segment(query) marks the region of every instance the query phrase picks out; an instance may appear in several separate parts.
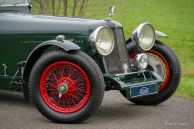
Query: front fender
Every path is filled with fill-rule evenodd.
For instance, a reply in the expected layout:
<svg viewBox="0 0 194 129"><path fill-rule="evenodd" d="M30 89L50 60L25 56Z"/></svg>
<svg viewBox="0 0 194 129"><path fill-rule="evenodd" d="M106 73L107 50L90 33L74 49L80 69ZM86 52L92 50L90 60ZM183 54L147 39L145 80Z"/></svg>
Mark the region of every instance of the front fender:
<svg viewBox="0 0 194 129"><path fill-rule="evenodd" d="M25 65L23 77L24 81L28 81L28 78L30 73L33 66L36 62L46 50L50 47L54 46L58 48L62 49L67 52L75 50L80 50L80 47L74 43L66 40L62 41L64 42L55 40L49 40L51 41L47 41L40 44L33 49L29 55L26 61L26 65Z"/></svg>
<svg viewBox="0 0 194 129"><path fill-rule="evenodd" d="M27 63L33 55L37 55L37 53L40 54L42 53L47 49L52 46L53 46L63 49L64 51L79 50L80 48L79 46L72 42L65 40L63 42L55 40L51 40L44 42L35 47L31 52L28 57L26 61Z"/></svg>
<svg viewBox="0 0 194 129"><path fill-rule="evenodd" d="M63 42L55 40L51 40L44 42L35 47L32 51L29 56L33 53L39 49L43 47L48 47L46 48L53 46L59 47L60 48L66 51L77 50L81 49L80 48L78 45L72 42L65 40Z"/></svg>

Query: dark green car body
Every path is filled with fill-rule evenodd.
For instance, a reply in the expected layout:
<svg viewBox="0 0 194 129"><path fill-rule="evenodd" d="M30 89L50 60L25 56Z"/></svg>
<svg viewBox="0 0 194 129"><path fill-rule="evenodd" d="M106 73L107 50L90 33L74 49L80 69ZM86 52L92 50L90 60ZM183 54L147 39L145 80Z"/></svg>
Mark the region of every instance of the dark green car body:
<svg viewBox="0 0 194 129"><path fill-rule="evenodd" d="M155 91L158 90L157 88L161 82L161 78L153 72L147 71L140 71L137 69L132 72L127 50L126 43L132 42L130 38L126 41L124 37L123 29L121 24L108 18L106 19L86 19L82 18L62 17L39 15L34 15L30 14L30 6L27 4L19 6L7 6L6 10L3 9L6 7L0 8L0 69L0 90L6 90L24 92L24 94L27 90L29 78L30 73L34 65L39 58L46 52L53 49L61 49L65 52L70 52L74 50L80 50L88 55L97 63L101 70L103 74L106 85L106 90L127 90L127 97L129 97L130 87L141 87L154 84L156 88ZM103 26L104 27L110 28L114 35L115 44L113 49L111 53L106 56L102 56L97 50L94 43L91 38L92 33L98 28ZM62 35L65 37L63 42L56 40L56 36ZM123 67L124 64L128 65L129 69L126 72ZM146 77L148 81L144 81Z"/></svg>
<svg viewBox="0 0 194 129"><path fill-rule="evenodd" d="M84 52L91 56L98 64L100 63L95 57L94 47L90 40L90 35L97 27L102 26L107 26L114 30L115 29L121 29L122 31L122 26L118 23L114 21L106 20L85 19L75 18L62 17L46 16L40 15L22 14L4 13L0 13L0 40L1 48L0 55L7 55L5 56L1 56L0 60L1 64L0 69L0 89L9 90L14 90L16 87L12 88L9 84L10 80L14 75L18 68L17 63L23 61L27 61L28 57L35 47L40 44L46 41L56 39L56 36L61 35L65 35L65 40L70 41L78 45L81 49ZM3 65L4 63L7 67L7 72L6 74L10 77L3 76L5 73ZM101 67L101 68L103 72L103 68ZM121 43L125 44L124 42Z"/></svg>
<svg viewBox="0 0 194 129"><path fill-rule="evenodd" d="M132 36L125 40L123 29L121 24L109 18L105 19L93 19L36 15L31 14L30 6L27 0L2 0L0 3L0 90L23 92L25 100L33 102L39 112L52 121L62 123L79 123L87 119L97 111L103 99L104 91L113 90L118 90L128 100L136 104L145 105L156 105L165 101L175 92L179 84L181 77L181 70L180 63L175 53L164 43L155 37L168 36L163 33L155 30L153 26L147 22L142 23L132 32ZM111 18L113 14L115 6L112 6L109 14Z"/></svg>

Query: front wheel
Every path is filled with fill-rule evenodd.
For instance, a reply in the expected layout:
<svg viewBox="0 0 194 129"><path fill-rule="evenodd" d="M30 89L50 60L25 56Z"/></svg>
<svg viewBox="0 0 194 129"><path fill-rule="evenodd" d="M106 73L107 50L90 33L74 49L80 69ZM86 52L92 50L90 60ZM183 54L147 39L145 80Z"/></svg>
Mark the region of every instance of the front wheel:
<svg viewBox="0 0 194 129"><path fill-rule="evenodd" d="M55 122L64 123L79 123L85 120L91 116L99 107L102 101L104 93L104 82L102 73L97 65L89 56L84 53L80 51L75 51L70 53L66 53L60 49L55 51L51 51L46 53L42 56L40 58L36 63L33 68L30 75L29 84L29 90L30 96L35 105L40 112L46 117L51 120Z"/></svg>
<svg viewBox="0 0 194 129"><path fill-rule="evenodd" d="M163 80L163 81L159 88L159 93L154 95L143 96L141 97L128 99L131 101L136 104L143 105L156 105L163 102L173 95L173 94L176 90L179 84L181 77L181 68L180 63L174 52L165 44L160 41L156 40L155 44L152 49L146 52L148 56L149 66L148 64L148 69L153 71L157 73ZM135 53L135 46L132 42L131 44L128 44L129 59L130 58L134 58L137 53L136 51ZM121 92L126 98L126 93L125 91L121 91Z"/></svg>

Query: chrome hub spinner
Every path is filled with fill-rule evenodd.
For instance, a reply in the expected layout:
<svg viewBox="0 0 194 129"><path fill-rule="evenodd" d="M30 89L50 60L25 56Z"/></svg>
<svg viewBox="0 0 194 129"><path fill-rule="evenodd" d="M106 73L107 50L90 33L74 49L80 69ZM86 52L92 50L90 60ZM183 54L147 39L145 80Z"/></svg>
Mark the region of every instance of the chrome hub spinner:
<svg viewBox="0 0 194 129"><path fill-rule="evenodd" d="M58 86L59 97L62 97L63 94L67 92L68 92L68 87L66 83L63 83Z"/></svg>

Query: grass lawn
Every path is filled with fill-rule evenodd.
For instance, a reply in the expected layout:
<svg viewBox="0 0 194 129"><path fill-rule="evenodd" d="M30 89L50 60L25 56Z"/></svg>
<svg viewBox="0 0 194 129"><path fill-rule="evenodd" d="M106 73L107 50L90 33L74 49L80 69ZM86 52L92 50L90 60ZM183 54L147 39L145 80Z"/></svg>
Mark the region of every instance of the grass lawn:
<svg viewBox="0 0 194 129"><path fill-rule="evenodd" d="M88 6L84 17L93 18L104 18L108 17L108 7L111 5L116 5L115 16L113 16L113 20L115 20L119 22L123 25L125 33L125 38L129 37L132 30L139 24L143 21L148 21L153 24L156 29L161 31L165 33L170 36L167 38L163 38L162 40L172 47L172 48L176 53L180 59L182 67L182 73L183 75L181 83L176 93L176 95L190 98L194 99L194 1L192 0L145 0L147 1L141 0L89 0Z"/></svg>
<svg viewBox="0 0 194 129"><path fill-rule="evenodd" d="M184 76L181 81L181 83L178 89L175 94L176 96L180 96L192 99L194 99L194 77L186 77Z"/></svg>
<svg viewBox="0 0 194 129"><path fill-rule="evenodd" d="M102 18L107 17L107 8L111 5L116 5L115 13L116 15L112 18L117 21L118 21L123 25L125 33L125 38L129 37L131 32L137 25L143 21L148 21L153 24L156 29L161 31L165 33L170 37L161 39L171 46L176 53L180 59L182 67L182 79L179 87L175 95L181 96L189 98L194 99L194 13L194 1L192 0L145 0L147 1L139 0L99 0L96 3L90 2L86 12L85 17L96 18Z"/></svg>

